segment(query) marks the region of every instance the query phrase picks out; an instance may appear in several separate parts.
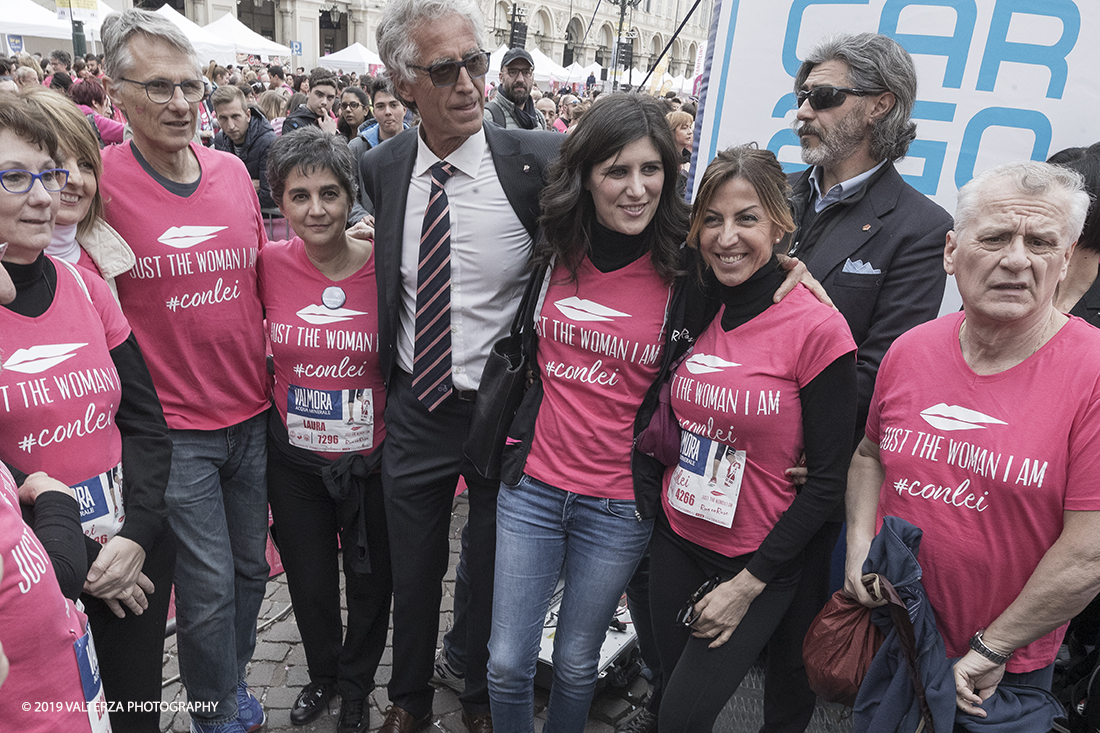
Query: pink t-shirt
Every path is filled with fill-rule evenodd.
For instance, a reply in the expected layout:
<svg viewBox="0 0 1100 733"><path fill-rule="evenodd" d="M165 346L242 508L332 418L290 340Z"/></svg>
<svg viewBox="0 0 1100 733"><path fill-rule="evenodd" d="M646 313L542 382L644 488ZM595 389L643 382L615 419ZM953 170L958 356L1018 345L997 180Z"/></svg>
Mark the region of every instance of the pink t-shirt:
<svg viewBox="0 0 1100 733"><path fill-rule="evenodd" d="M11 665L8 678L0 688L0 729L25 733L87 732L92 730L88 714L80 706L85 699L74 644L84 633L88 619L61 592L49 557L33 532L22 520L15 482L6 468L0 463L0 555L3 559L3 578L0 584L0 641Z"/></svg>
<svg viewBox="0 0 1100 733"><path fill-rule="evenodd" d="M549 485L583 495L630 501L635 499L630 461L633 442L633 424L645 394L660 368L667 308L671 297L671 286L656 273L647 255L629 265L611 273L601 273L586 259L579 265L577 281L570 283L567 268L555 266L536 328L539 336L537 363L542 375L544 394L537 419L533 443L525 468L527 474Z"/></svg>
<svg viewBox="0 0 1100 733"><path fill-rule="evenodd" d="M335 282L319 272L306 255L303 241L296 237L290 241L270 242L262 249L258 264L261 299L264 305L275 368L273 398L288 432L291 444L333 459L353 450L367 455L380 445L386 433L383 418L385 394L378 358L378 307L374 253L357 273Z"/></svg>
<svg viewBox="0 0 1100 733"><path fill-rule="evenodd" d="M262 412L268 406L262 314L257 291L255 261L265 237L257 198L244 164L233 155L190 144L203 171L197 190L186 199L169 192L151 177L136 160L130 144L106 147L102 152L104 170L101 185L107 206L107 221L133 249L138 264L115 279L120 301L142 348L170 428L212 430L235 425Z"/></svg>
<svg viewBox="0 0 1100 733"><path fill-rule="evenodd" d="M866 429L867 438L878 445L885 474L877 515L899 516L924 531L919 554L923 580L950 658L966 654L970 637L998 617L1012 602L1063 529L1063 510L1100 511L1100 380L1094 365L1100 363L1100 332L1074 317L1045 345L1019 365L995 375L976 375L962 357L958 337L964 315L958 312L917 327L898 338L881 363ZM1006 668L1013 673L1040 669L1053 661L1065 631L1065 625L1017 651Z"/></svg>
<svg viewBox="0 0 1100 733"><path fill-rule="evenodd" d="M839 357L856 349L844 317L799 286L780 302L729 333L721 329L722 310L695 343L690 356L678 366L671 384L672 407L682 428L680 465L666 470L662 502L671 527L680 536L731 558L755 551L793 501L797 492L783 470L798 464L803 448L802 414L799 390Z"/></svg>
<svg viewBox="0 0 1100 733"><path fill-rule="evenodd" d="M125 341L131 330L104 280L82 269L74 268L87 288L87 296L69 265L51 257L57 272L57 291L48 311L33 319L0 307L0 344L6 358L0 378L0 458L27 474L41 470L76 489L85 533L103 544L120 530L125 517L121 491L121 436L114 419L122 396L120 380L109 351Z"/></svg>

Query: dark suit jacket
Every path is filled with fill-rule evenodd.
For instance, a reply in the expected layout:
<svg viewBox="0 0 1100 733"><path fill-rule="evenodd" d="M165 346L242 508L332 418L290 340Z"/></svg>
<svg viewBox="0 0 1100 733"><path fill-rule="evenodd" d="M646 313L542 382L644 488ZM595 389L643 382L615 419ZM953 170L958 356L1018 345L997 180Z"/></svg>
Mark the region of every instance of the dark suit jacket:
<svg viewBox="0 0 1100 733"><path fill-rule="evenodd" d="M365 153L360 160L360 171L364 195L374 204L376 273L379 301L379 355L383 375L388 385L396 359L396 337L399 329L401 284L400 268L408 188L418 149L418 128L412 128ZM555 156L564 135L549 132L505 130L490 124L484 124L487 143L491 152L497 176L516 215L534 239L539 212L539 195L546 181L546 169ZM501 313L502 323L511 320L513 313ZM494 242L486 242L485 247L492 247Z"/></svg>
<svg viewBox="0 0 1100 733"><path fill-rule="evenodd" d="M938 316L947 277L943 267L943 249L953 218L941 207L903 181L890 162L872 177L861 196L834 205L818 214L808 233L796 231L791 241L798 241L807 234L815 240L810 248L803 238L797 250L807 253L803 260L814 277L821 283L847 321L858 347L857 359L858 381L857 442L862 437L877 370L887 349L901 333ZM800 225L805 207L811 205L810 169L790 176L795 223ZM880 272L866 275L843 271L846 263L860 260Z"/></svg>

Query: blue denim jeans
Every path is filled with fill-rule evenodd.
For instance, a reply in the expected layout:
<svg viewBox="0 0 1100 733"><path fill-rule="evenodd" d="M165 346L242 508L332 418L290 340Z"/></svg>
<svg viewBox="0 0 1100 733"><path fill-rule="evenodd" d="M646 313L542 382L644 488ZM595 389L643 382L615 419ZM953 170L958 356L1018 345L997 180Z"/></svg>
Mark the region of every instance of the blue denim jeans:
<svg viewBox="0 0 1100 733"><path fill-rule="evenodd" d="M559 576L566 582L557 621L553 659L554 676L544 733L583 732L597 679L599 651L623 591L647 546L653 522L637 520L635 502L593 498L552 487L525 475L516 487L503 486L498 496L497 535L492 635L490 641L489 688L494 728L511 733L533 732L533 683L544 620Z"/></svg>
<svg viewBox="0 0 1100 733"><path fill-rule="evenodd" d="M169 522L177 538L177 559L175 573L177 633L180 675L190 702L217 702L216 711L192 715L204 724L220 724L237 719L236 692L238 681L243 679L255 646L257 616L264 596L269 570L265 555L268 518L266 482L266 412L228 428L210 431L170 430L174 448L166 498Z"/></svg>

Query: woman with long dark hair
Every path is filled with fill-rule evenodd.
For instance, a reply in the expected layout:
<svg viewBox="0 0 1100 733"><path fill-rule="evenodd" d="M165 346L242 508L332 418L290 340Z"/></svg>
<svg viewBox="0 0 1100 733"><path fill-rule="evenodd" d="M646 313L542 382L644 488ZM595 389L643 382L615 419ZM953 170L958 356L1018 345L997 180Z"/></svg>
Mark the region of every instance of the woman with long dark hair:
<svg viewBox="0 0 1100 733"><path fill-rule="evenodd" d="M555 636L554 679L545 731L583 731L596 680L599 649L624 589L648 544L658 488L632 473L632 445L643 402L661 372L674 323L671 317L682 267L680 246L687 232L689 208L674 192L679 159L662 106L648 97L622 94L600 99L565 142L541 199L543 231L536 246L536 260L549 268L534 318L539 338L531 353L536 375L512 426L498 506L497 552L489 680L494 726L512 732L533 731L533 679L544 619L559 576L566 581Z"/></svg>

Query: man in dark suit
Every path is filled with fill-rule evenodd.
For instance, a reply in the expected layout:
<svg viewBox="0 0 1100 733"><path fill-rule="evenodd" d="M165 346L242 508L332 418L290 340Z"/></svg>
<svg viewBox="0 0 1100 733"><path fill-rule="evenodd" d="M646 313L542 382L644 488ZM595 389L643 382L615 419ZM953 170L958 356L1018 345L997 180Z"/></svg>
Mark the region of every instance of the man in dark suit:
<svg viewBox="0 0 1100 733"><path fill-rule="evenodd" d="M888 347L903 332L937 316L945 286L943 250L952 219L946 211L903 181L893 163L905 155L917 129L909 118L916 95L916 72L910 55L892 39L877 33L830 38L808 53L796 77L798 133L807 170L790 176L796 230L789 240L789 254L800 257L846 319L857 344L858 393L856 446L862 437L878 367ZM801 668L801 644L810 622L828 596L829 562L844 517L841 509L808 545L800 592L770 645L765 691L765 732L803 732L812 715L814 699Z"/></svg>
<svg viewBox="0 0 1100 733"><path fill-rule="evenodd" d="M491 619L497 483L480 478L461 454L483 368L491 344L505 334L523 292L548 161L556 155L560 134L505 130L483 122L484 76L489 66L480 11L472 0L389 0L377 31L379 50L400 99L421 114L421 125L366 153L360 162L364 193L375 205L381 365L387 381L387 436L383 457L384 491L393 552L394 598L393 672L388 690L392 704L381 729L383 733L423 730L430 721L442 578L447 568L449 520L456 482L461 474L469 487L468 623L463 721L471 731L491 731L486 674Z"/></svg>

